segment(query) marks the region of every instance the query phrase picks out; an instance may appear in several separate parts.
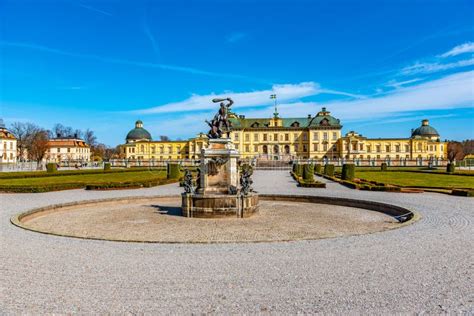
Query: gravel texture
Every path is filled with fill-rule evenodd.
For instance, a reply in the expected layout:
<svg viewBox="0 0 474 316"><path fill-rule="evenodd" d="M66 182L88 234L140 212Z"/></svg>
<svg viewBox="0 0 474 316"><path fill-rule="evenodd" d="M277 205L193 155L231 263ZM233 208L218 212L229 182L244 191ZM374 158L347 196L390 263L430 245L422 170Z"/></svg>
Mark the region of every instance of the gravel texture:
<svg viewBox="0 0 474 316"><path fill-rule="evenodd" d="M309 241L243 244L144 244L83 240L45 235L23 230L10 224L9 220L12 215L32 208L51 204L110 197L177 194L181 191L176 184L149 189L96 192L77 190L36 194L0 194L0 314L28 313L33 314L56 313L66 314L117 313L127 314L238 313L333 313L337 314L354 313L474 313L474 291L472 286L474 275L473 199L432 193L414 194L356 191L329 182L326 189L298 188L287 171L261 171L254 174L255 189L263 193L328 195L396 204L419 212L423 217L419 222L398 229L366 235Z"/></svg>
<svg viewBox="0 0 474 316"><path fill-rule="evenodd" d="M283 241L324 238L356 235L401 227L397 220L386 214L358 208L322 204L281 201L260 201L259 212L248 218L221 218L217 219L189 218L181 216L181 197L168 197L160 198L154 197L137 200L123 200L62 207L34 213L21 219L22 225L33 230L47 232L65 236L122 241L167 242L179 242L202 243ZM157 211L165 211L169 214L161 214Z"/></svg>

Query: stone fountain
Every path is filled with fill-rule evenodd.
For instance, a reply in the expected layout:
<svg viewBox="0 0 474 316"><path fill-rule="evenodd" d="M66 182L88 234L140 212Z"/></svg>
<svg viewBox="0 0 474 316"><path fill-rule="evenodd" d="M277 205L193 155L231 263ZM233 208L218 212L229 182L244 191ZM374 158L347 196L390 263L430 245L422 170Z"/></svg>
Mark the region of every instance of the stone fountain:
<svg viewBox="0 0 474 316"><path fill-rule="evenodd" d="M192 217L247 217L258 211L258 195L251 188L251 177L252 172L250 168L244 168L241 172L238 161L239 154L229 136L229 132L231 127L227 117L230 107L234 102L228 97L227 99L214 99L213 102L221 102L219 111L210 122L206 121L211 128L208 134L209 140L209 147L201 149L200 158L200 165L198 169L198 175L195 187L190 170L186 170L184 179L185 191L182 195L182 210L183 216Z"/></svg>

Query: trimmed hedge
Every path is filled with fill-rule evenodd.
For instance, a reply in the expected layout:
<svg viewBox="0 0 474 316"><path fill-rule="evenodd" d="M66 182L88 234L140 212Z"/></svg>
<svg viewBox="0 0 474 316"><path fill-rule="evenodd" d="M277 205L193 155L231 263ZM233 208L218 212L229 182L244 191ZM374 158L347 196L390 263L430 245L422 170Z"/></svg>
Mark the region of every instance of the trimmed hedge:
<svg viewBox="0 0 474 316"><path fill-rule="evenodd" d="M453 189L451 193L453 195L457 196L474 197L474 190L467 190L457 189Z"/></svg>
<svg viewBox="0 0 474 316"><path fill-rule="evenodd" d="M387 171L388 166L387 163L385 163L385 162L381 164L381 171Z"/></svg>
<svg viewBox="0 0 474 316"><path fill-rule="evenodd" d="M352 181L355 177L355 165L353 164L344 164L342 168L341 179L343 180L347 180Z"/></svg>
<svg viewBox="0 0 474 316"><path fill-rule="evenodd" d="M57 172L57 167L56 163L47 163L46 167L47 171L47 173L53 173Z"/></svg>
<svg viewBox="0 0 474 316"><path fill-rule="evenodd" d="M305 164L304 167L303 174L303 178L305 182L314 182L314 165L312 164Z"/></svg>
<svg viewBox="0 0 474 316"><path fill-rule="evenodd" d="M321 174L322 169L322 165L320 164L316 164L314 168L314 173Z"/></svg>
<svg viewBox="0 0 474 316"><path fill-rule="evenodd" d="M84 184L72 183L62 183L60 184L39 185L35 186L18 186L0 185L0 192L21 193L41 193L54 191L58 191L74 189L80 189L84 188Z"/></svg>
<svg viewBox="0 0 474 316"><path fill-rule="evenodd" d="M453 163L448 163L447 165L446 172L449 173L454 173L455 171L455 164Z"/></svg>
<svg viewBox="0 0 474 316"><path fill-rule="evenodd" d="M111 170L111 164L107 162L105 163L104 164L104 171Z"/></svg>
<svg viewBox="0 0 474 316"><path fill-rule="evenodd" d="M326 164L324 168L324 174L328 176L332 177L334 176L335 166L332 164Z"/></svg>
<svg viewBox="0 0 474 316"><path fill-rule="evenodd" d="M179 164L172 163L168 163L170 164L167 164L167 179L179 179L181 174L180 173L180 168Z"/></svg>
<svg viewBox="0 0 474 316"><path fill-rule="evenodd" d="M167 184L175 182L175 179L156 179L158 180L143 181L135 182L113 183L105 183L86 185L85 188L87 190L104 190L125 189L142 188L158 186L159 185Z"/></svg>

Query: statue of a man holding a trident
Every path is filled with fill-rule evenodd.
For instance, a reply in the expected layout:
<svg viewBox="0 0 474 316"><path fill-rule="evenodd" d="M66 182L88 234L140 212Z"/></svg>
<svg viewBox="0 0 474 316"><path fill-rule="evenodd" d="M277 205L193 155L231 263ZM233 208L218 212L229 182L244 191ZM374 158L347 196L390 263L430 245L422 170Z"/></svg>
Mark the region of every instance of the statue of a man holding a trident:
<svg viewBox="0 0 474 316"><path fill-rule="evenodd" d="M231 122L228 119L228 113L231 105L235 102L230 98L221 99L217 98L212 100L213 103L221 102L219 110L217 114L216 114L211 122L205 121L210 125L211 129L208 135L211 138L221 138L223 133L227 133L227 136L229 136L231 126ZM228 101L226 105L225 101Z"/></svg>

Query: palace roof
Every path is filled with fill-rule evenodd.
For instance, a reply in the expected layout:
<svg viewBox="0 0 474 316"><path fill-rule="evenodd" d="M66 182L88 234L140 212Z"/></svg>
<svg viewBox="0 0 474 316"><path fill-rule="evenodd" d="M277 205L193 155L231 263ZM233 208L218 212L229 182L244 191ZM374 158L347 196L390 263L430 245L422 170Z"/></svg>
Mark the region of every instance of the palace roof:
<svg viewBox="0 0 474 316"><path fill-rule="evenodd" d="M325 128L329 127L336 128L343 128L340 124L340 120L335 118L329 114L331 113L327 111L324 107L317 115L313 117L309 115L305 118L276 118L282 121L282 126L271 126L271 122L275 120L275 118L245 118L245 116L236 116L228 118L232 124L232 128L236 129L259 128Z"/></svg>

